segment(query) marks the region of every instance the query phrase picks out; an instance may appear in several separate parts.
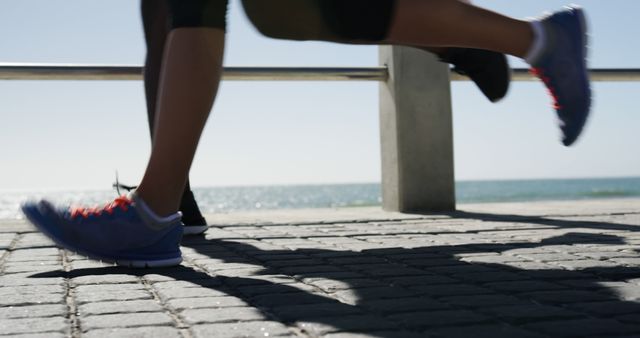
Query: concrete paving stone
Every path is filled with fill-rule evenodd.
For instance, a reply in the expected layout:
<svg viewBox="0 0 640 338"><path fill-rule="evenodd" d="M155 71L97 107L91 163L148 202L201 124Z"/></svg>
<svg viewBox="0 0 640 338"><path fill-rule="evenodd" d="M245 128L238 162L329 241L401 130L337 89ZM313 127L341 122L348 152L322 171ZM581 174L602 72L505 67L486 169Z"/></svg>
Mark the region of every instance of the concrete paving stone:
<svg viewBox="0 0 640 338"><path fill-rule="evenodd" d="M323 273L317 276L301 276L302 282L310 284L314 282L314 281L331 279L332 280L362 279L370 278L362 273L350 271L337 271L335 272L329 272Z"/></svg>
<svg viewBox="0 0 640 338"><path fill-rule="evenodd" d="M154 300L134 300L130 301L118 301L96 302L83 304L78 307L78 315L84 316L106 314L125 313L148 312L162 312L163 310L162 306Z"/></svg>
<svg viewBox="0 0 640 338"><path fill-rule="evenodd" d="M135 300L152 299L152 295L148 291L144 290L124 290L122 291L90 292L85 292L76 294L76 303L81 304L96 302L113 301L128 301Z"/></svg>
<svg viewBox="0 0 640 338"><path fill-rule="evenodd" d="M433 299L425 297L415 297L413 298L392 299L374 300L365 300L358 303L358 306L377 313L387 314L395 314L407 312L443 310L450 309L449 305Z"/></svg>
<svg viewBox="0 0 640 338"><path fill-rule="evenodd" d="M624 279L637 278L640 274L640 270L636 267L630 267L619 265L618 266L606 267L601 267L591 268L588 272L599 277L603 279L615 279L619 280Z"/></svg>
<svg viewBox="0 0 640 338"><path fill-rule="evenodd" d="M584 260L566 261L557 261L549 262L549 264L557 265L569 270L578 270L598 268L609 268L616 267L616 264L614 262L598 260L590 259L582 259Z"/></svg>
<svg viewBox="0 0 640 338"><path fill-rule="evenodd" d="M519 272L529 276L533 279L540 280L557 280L580 279L593 279L593 275L578 271L565 270L556 266L547 265L550 269L527 270L523 270Z"/></svg>
<svg viewBox="0 0 640 338"><path fill-rule="evenodd" d="M290 276L279 274L273 274L271 275L261 275L251 276L251 278L238 278L234 279L230 278L225 279L225 284L232 286L260 285L273 284L288 284L295 283L298 281Z"/></svg>
<svg viewBox="0 0 640 338"><path fill-rule="evenodd" d="M227 323L205 324L196 325L191 328L194 337L199 338L221 337L228 338L246 338L269 337L295 337L296 335L292 333L290 329L278 322L270 321L252 321L254 322L234 323Z"/></svg>
<svg viewBox="0 0 640 338"><path fill-rule="evenodd" d="M239 322L256 321L263 321L268 318L259 310L251 307L230 307L228 308L215 308L193 309L188 309L181 312L180 315L186 323L192 324L207 323Z"/></svg>
<svg viewBox="0 0 640 338"><path fill-rule="evenodd" d="M431 267L427 269L428 272L436 274L455 275L464 274L479 273L490 274L499 273L503 271L497 268L479 264L469 264L465 263L464 265L451 266L447 266Z"/></svg>
<svg viewBox="0 0 640 338"><path fill-rule="evenodd" d="M116 284L94 285L80 285L75 287L75 291L78 295L82 294L86 294L98 292L114 292L129 291L144 290L145 286L140 283L126 283L124 284Z"/></svg>
<svg viewBox="0 0 640 338"><path fill-rule="evenodd" d="M637 326L640 321L640 313L633 313L631 314L623 315L615 317L615 319L621 322L630 324L635 325Z"/></svg>
<svg viewBox="0 0 640 338"><path fill-rule="evenodd" d="M63 333L59 332L47 332L43 333L32 333L12 335L11 334L11 338L63 338L67 337L67 335Z"/></svg>
<svg viewBox="0 0 640 338"><path fill-rule="evenodd" d="M567 253L561 253L557 252L553 253L549 253L545 252L546 253L534 253L520 254L520 256L528 260L543 262L556 261L572 261L586 259L580 256L574 255Z"/></svg>
<svg viewBox="0 0 640 338"><path fill-rule="evenodd" d="M258 296L252 297L252 302L267 307L275 307L296 305L309 304L314 304L336 302L336 300L323 295L306 293L307 292L297 292L299 293L271 294L258 295Z"/></svg>
<svg viewBox="0 0 640 338"><path fill-rule="evenodd" d="M559 285L555 283L543 281L530 280L509 281L489 283L483 284L484 287L501 292L516 293L522 293L539 291L556 290L563 290L567 289L565 286Z"/></svg>
<svg viewBox="0 0 640 338"><path fill-rule="evenodd" d="M348 257L343 257L329 258L328 261L332 264L345 265L376 264L388 264L387 260L379 257L370 256L366 256L360 255L362 256Z"/></svg>
<svg viewBox="0 0 640 338"><path fill-rule="evenodd" d="M412 329L433 327L465 325L490 322L492 320L488 317L471 311L463 310L445 310L443 311L437 311L421 312L419 311L392 315L387 317L392 320Z"/></svg>
<svg viewBox="0 0 640 338"><path fill-rule="evenodd" d="M323 275L328 272L339 272L344 271L342 268L334 266L328 265L319 265L315 266L311 266L291 267L277 269L282 273L293 276L294 275L304 276L305 275L316 275L321 274Z"/></svg>
<svg viewBox="0 0 640 338"><path fill-rule="evenodd" d="M36 294L59 294L66 293L66 287L62 285L58 284L50 284L46 285L35 285L13 286L4 286L0 287L0 297L6 295L13 295Z"/></svg>
<svg viewBox="0 0 640 338"><path fill-rule="evenodd" d="M4 319L0 320L0 332L4 335L12 335L25 334L49 332L66 332L68 324L67 321L64 317L47 317L45 318L30 318Z"/></svg>
<svg viewBox="0 0 640 338"><path fill-rule="evenodd" d="M567 305L568 307L577 311L582 311L598 317L610 317L627 314L640 313L640 303L618 300L620 301L587 302L583 303L575 303Z"/></svg>
<svg viewBox="0 0 640 338"><path fill-rule="evenodd" d="M44 304L60 304L65 302L65 294L59 293L49 293L47 294L7 294L0 297L0 307L11 306L33 305Z"/></svg>
<svg viewBox="0 0 640 338"><path fill-rule="evenodd" d="M438 300L458 307L481 308L490 306L513 305L522 304L523 301L513 296L500 294L492 294L490 295L479 295L457 296L439 298Z"/></svg>
<svg viewBox="0 0 640 338"><path fill-rule="evenodd" d="M218 297L229 296L228 292L222 290L207 288L195 288L190 287L186 288L176 288L158 289L157 292L161 299L167 300L185 298L208 297Z"/></svg>
<svg viewBox="0 0 640 338"><path fill-rule="evenodd" d="M579 290L560 290L556 291L543 291L519 294L520 297L531 299L538 302L552 304L564 304L580 302L597 301L604 301L611 300L611 296L605 295L599 293Z"/></svg>
<svg viewBox="0 0 640 338"><path fill-rule="evenodd" d="M248 303L240 298L229 296L223 297L209 297L187 298L182 298L169 300L167 303L170 307L179 311L187 309L212 308L244 307L249 306Z"/></svg>
<svg viewBox="0 0 640 338"><path fill-rule="evenodd" d="M412 297L417 297L417 293L409 290L397 287L373 287L369 288L364 288L344 290L338 291L332 294L347 304L357 304L362 301L367 300L385 299L398 298L398 299Z"/></svg>
<svg viewBox="0 0 640 338"><path fill-rule="evenodd" d="M158 312L151 312L149 313L127 313L95 315L84 317L80 319L80 325L84 332L94 329L107 328L119 328L145 326L169 326L173 325L173 321L167 314Z"/></svg>
<svg viewBox="0 0 640 338"><path fill-rule="evenodd" d="M226 262L222 263L216 262L212 264L206 264L202 261L198 263L202 266L207 267L207 270L211 271L234 270L249 270L259 268L257 269L262 269L263 267L259 265L259 262L249 262L245 263L233 262Z"/></svg>
<svg viewBox="0 0 640 338"><path fill-rule="evenodd" d="M428 273L424 271L416 268L406 267L389 267L387 268L375 268L366 270L365 273L374 277L378 278L389 277L412 276L420 276Z"/></svg>
<svg viewBox="0 0 640 338"><path fill-rule="evenodd" d="M550 320L572 318L580 318L586 316L582 313L561 307L555 306L542 305L534 303L529 304L500 306L494 307L488 307L478 310L486 314L497 317L510 323L515 323L519 324L524 323L528 323L545 320Z"/></svg>
<svg viewBox="0 0 640 338"><path fill-rule="evenodd" d="M436 275L423 275L419 276L408 276L390 277L386 277L383 279L392 285L409 286L419 285L421 286L428 285L447 284L458 283L459 281L455 279L446 276Z"/></svg>
<svg viewBox="0 0 640 338"><path fill-rule="evenodd" d="M266 274L273 274L278 272L264 267L256 266L252 268L240 269L226 269L222 270L210 271L216 275L222 277L252 277L261 275Z"/></svg>
<svg viewBox="0 0 640 338"><path fill-rule="evenodd" d="M300 266L319 265L323 264L322 260L310 258L301 259L283 260L270 261L265 264L271 267L278 268L281 267L291 267Z"/></svg>
<svg viewBox="0 0 640 338"><path fill-rule="evenodd" d="M184 281L195 281L214 278L206 273L194 270L190 268L186 268L182 266L178 266L180 267L169 269L171 270L163 269L158 269L158 272L150 272L144 275L143 279L150 283L173 281L179 280Z"/></svg>
<svg viewBox="0 0 640 338"><path fill-rule="evenodd" d="M33 257L47 256L60 257L60 249L53 247L49 248L34 248L14 249L11 253L11 258L15 258L24 257L26 258Z"/></svg>
<svg viewBox="0 0 640 338"><path fill-rule="evenodd" d="M441 259L448 259L450 256L433 252L422 252L415 250L417 251L386 255L385 258L393 260L397 260L403 262L407 260L414 260L418 261L422 260Z"/></svg>
<svg viewBox="0 0 640 338"><path fill-rule="evenodd" d="M604 294L614 295L616 298L626 300L640 300L640 286L631 283L621 282L598 282L597 285L604 287L599 291Z"/></svg>
<svg viewBox="0 0 640 338"><path fill-rule="evenodd" d="M65 316L68 310L66 304L61 303L57 304L38 305L18 306L9 306L0 308L0 320L16 318L38 318L42 317Z"/></svg>
<svg viewBox="0 0 640 338"><path fill-rule="evenodd" d="M7 264L27 264L39 262L47 263L48 264L59 263L63 260L60 255L39 255L35 256L27 255L29 256L21 255L19 256L9 255L6 260Z"/></svg>
<svg viewBox="0 0 640 338"><path fill-rule="evenodd" d="M80 276L71 278L72 283L77 285L81 285L100 284L100 285L107 284L117 284L134 283L139 282L139 277L134 275L124 274L106 274L102 275L92 275Z"/></svg>
<svg viewBox="0 0 640 338"><path fill-rule="evenodd" d="M333 280L328 279L324 280L320 280L312 282L311 284L316 287L327 293L332 293L340 290L355 289L371 287L379 287L387 285L377 280L369 279L359 279L337 280Z"/></svg>
<svg viewBox="0 0 640 338"><path fill-rule="evenodd" d="M632 266L640 266L640 257L630 257L628 258L612 258L611 261L613 261L618 264L622 264Z"/></svg>
<svg viewBox="0 0 640 338"><path fill-rule="evenodd" d="M336 302L331 303L310 304L300 305L288 305L269 309L275 314L277 318L286 322L305 320L312 320L318 318L341 316L359 314L364 314L364 312L356 307Z"/></svg>
<svg viewBox="0 0 640 338"><path fill-rule="evenodd" d="M507 337L530 338L542 338L546 336L519 328L503 324L489 324L487 325L477 325L458 327L440 328L426 331L425 333L440 338L467 338L471 337L476 338L488 338Z"/></svg>
<svg viewBox="0 0 640 338"><path fill-rule="evenodd" d="M297 253L287 252L278 253L262 254L254 255L253 257L261 261L265 262L269 262L283 260L294 260L307 259L310 257L303 254Z"/></svg>
<svg viewBox="0 0 640 338"><path fill-rule="evenodd" d="M0 284L2 287L17 286L40 285L61 285L65 283L64 279L60 277L42 277L34 278L32 273L23 273L25 274L20 274L0 275Z"/></svg>
<svg viewBox="0 0 640 338"><path fill-rule="evenodd" d="M638 252L618 251L594 251L590 252L576 252L573 254L580 256L598 260L606 260L622 258L640 258Z"/></svg>
<svg viewBox="0 0 640 338"><path fill-rule="evenodd" d="M424 338L426 334L407 331L394 330L396 331L377 331L366 333L361 333L341 332L328 334L323 336L323 338L370 338L374 337L381 338Z"/></svg>
<svg viewBox="0 0 640 338"><path fill-rule="evenodd" d="M321 336L329 333L342 332L367 332L387 330L398 330L399 328L396 324L382 317L371 315L345 315L345 316L321 318L316 321L309 321L301 320L296 322L296 325L302 330L312 335Z"/></svg>
<svg viewBox="0 0 640 338"><path fill-rule="evenodd" d="M579 279L561 280L557 280L553 281L553 283L577 290L581 290L602 291L607 288L599 283L603 281L599 277L595 276L590 279Z"/></svg>
<svg viewBox="0 0 640 338"><path fill-rule="evenodd" d="M463 273L450 275L454 278L460 280L484 283L496 282L517 281L527 280L531 277L520 274L512 272L506 271L498 271L490 273L483 272Z"/></svg>
<svg viewBox="0 0 640 338"><path fill-rule="evenodd" d="M410 287L410 289L418 292L424 294L434 297L441 297L463 295L495 294L495 292L489 289L474 285L466 284L446 284L444 285L434 285L414 286Z"/></svg>
<svg viewBox="0 0 640 338"><path fill-rule="evenodd" d="M304 292L312 293L318 291L313 286L297 282L296 283L284 284L276 284L256 285L252 285L240 286L236 288L239 292L245 295L250 296L268 295L275 294L295 294L299 293Z"/></svg>
<svg viewBox="0 0 640 338"><path fill-rule="evenodd" d="M117 338L171 338L180 337L180 331L176 328L165 326L160 326L156 327L146 327L124 328L94 329L88 331L83 333L83 337L90 338L106 338L110 337Z"/></svg>
<svg viewBox="0 0 640 338"><path fill-rule="evenodd" d="M539 332L553 336L572 337L583 337L591 335L617 335L635 333L640 333L640 326L627 324L611 319L586 318L584 319L575 319L535 323L522 326L523 328Z"/></svg>
<svg viewBox="0 0 640 338"><path fill-rule="evenodd" d="M3 269L3 273L6 275L18 273L27 273L29 272L34 273L58 270L61 266L60 264L56 263L52 265L46 265L40 264L36 265L26 264L21 264L9 266L5 266Z"/></svg>
<svg viewBox="0 0 640 338"><path fill-rule="evenodd" d="M213 287L222 285L221 280L212 278L210 279L194 281L174 281L158 282L153 284L154 289L162 289L185 288L194 288L209 287Z"/></svg>

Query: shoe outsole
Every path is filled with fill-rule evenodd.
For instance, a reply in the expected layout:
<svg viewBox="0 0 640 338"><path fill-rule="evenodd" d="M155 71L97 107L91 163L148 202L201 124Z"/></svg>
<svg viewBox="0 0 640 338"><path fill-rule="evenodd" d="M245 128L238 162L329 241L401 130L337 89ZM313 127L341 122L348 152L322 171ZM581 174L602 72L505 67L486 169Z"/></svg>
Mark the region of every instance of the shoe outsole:
<svg viewBox="0 0 640 338"><path fill-rule="evenodd" d="M183 227L183 234L186 235L200 235L204 233L210 227L207 225L189 225Z"/></svg>
<svg viewBox="0 0 640 338"><path fill-rule="evenodd" d="M65 242L53 235L42 225L35 212L28 207L23 205L21 208L28 220L41 232L53 241L58 246L72 252L89 258L95 260L120 266L132 268L153 268L177 266L182 262L182 257L158 260L115 260L111 258L101 256L91 253L89 253Z"/></svg>

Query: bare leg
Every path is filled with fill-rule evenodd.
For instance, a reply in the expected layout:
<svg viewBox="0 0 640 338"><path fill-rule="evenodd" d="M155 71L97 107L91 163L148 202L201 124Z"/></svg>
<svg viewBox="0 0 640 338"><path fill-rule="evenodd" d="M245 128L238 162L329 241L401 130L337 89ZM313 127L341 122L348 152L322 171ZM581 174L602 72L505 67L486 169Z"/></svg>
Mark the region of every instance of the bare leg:
<svg viewBox="0 0 640 338"><path fill-rule="evenodd" d="M394 18L389 31L388 38L389 43L427 47L464 47L484 49L508 54L523 58L528 51L533 41L534 35L529 22L513 19L460 1L446 0L398 0Z"/></svg>
<svg viewBox="0 0 640 338"><path fill-rule="evenodd" d="M181 28L170 31L163 61L159 92L159 96L151 156L145 174L137 192L142 199L159 215L168 215L177 211L197 145L213 103L221 76L224 45L224 30L211 28Z"/></svg>
<svg viewBox="0 0 640 338"><path fill-rule="evenodd" d="M141 0L141 8L147 51L144 70L144 81L148 120L150 132L152 139L154 130L158 92L163 53L168 35L170 30L169 25L169 7L167 1L149 0ZM206 224L206 221L202 215L191 189L189 180L187 180L180 204L180 210L183 215L182 220L184 224L188 226L193 225L200 226ZM194 230L196 228L190 227L185 229L185 232Z"/></svg>

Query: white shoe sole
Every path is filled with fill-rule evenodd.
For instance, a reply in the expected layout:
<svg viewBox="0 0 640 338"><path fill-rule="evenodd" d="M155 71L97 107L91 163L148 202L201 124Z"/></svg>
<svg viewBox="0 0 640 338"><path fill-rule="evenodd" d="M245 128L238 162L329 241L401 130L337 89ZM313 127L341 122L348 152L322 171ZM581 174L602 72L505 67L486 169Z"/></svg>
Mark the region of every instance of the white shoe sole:
<svg viewBox="0 0 640 338"><path fill-rule="evenodd" d="M190 225L188 226L184 226L183 234L186 235L198 235L203 233L207 230L209 226L207 225Z"/></svg>

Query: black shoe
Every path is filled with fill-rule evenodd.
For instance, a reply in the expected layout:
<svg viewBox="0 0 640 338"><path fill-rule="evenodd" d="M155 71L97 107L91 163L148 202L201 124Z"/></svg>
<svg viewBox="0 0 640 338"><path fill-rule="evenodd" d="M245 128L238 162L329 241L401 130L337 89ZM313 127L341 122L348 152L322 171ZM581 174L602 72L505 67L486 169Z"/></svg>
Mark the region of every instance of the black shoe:
<svg viewBox="0 0 640 338"><path fill-rule="evenodd" d="M185 190L184 194L183 194L179 210L181 211L183 215L182 220L185 226L184 229L184 235L199 235L205 232L208 228L207 222L201 213L198 206L193 194L192 190Z"/></svg>
<svg viewBox="0 0 640 338"><path fill-rule="evenodd" d="M208 228L207 222L201 213L191 190L187 189L183 194L180 206L180 210L182 214L182 222L184 225L183 235L199 235L204 233ZM129 186L119 183L117 173L116 176L116 182L112 185L117 191L119 195L121 195L120 188L129 191L136 189L138 186Z"/></svg>
<svg viewBox="0 0 640 338"><path fill-rule="evenodd" d="M511 73L507 59L505 55L500 53L478 49L464 48L448 48L442 53L438 54L441 61L448 63L454 66L453 71L462 75L468 76L491 102L496 102L504 98L509 88L511 77Z"/></svg>

